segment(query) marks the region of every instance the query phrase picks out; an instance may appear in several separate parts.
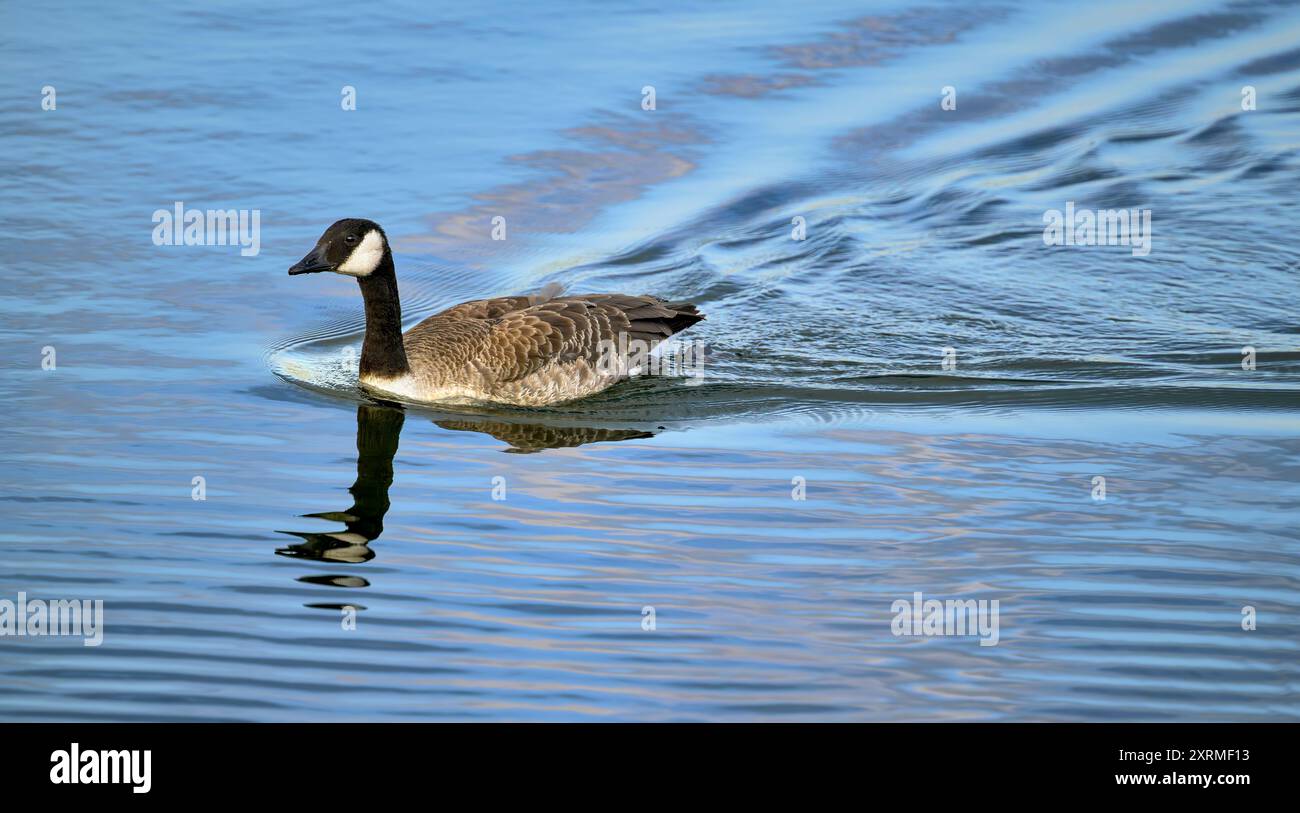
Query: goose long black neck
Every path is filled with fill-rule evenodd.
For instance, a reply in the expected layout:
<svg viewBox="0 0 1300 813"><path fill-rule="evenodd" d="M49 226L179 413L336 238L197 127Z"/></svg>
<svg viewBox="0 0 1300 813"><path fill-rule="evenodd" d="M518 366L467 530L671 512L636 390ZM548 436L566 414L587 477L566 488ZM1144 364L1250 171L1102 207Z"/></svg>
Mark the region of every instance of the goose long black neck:
<svg viewBox="0 0 1300 813"><path fill-rule="evenodd" d="M364 301L366 326L360 362L360 375L393 378L406 374L410 370L402 339L401 312L394 266L390 252L386 251L383 259L374 272L358 279Z"/></svg>

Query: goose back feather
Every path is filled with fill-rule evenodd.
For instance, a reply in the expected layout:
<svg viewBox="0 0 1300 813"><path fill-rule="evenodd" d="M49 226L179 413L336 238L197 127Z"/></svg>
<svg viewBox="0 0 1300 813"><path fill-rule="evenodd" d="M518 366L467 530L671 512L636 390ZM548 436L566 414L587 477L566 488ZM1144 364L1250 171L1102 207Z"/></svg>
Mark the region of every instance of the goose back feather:
<svg viewBox="0 0 1300 813"><path fill-rule="evenodd" d="M457 401L492 401L522 406L538 406L586 397L606 389L630 372L623 358L607 356L601 364L602 344L640 340L650 347L704 318L693 304L665 302L654 297L617 294L588 294L545 298L518 296L473 301L456 305L417 324L402 337L411 372L398 378L362 380L370 388L420 400Z"/></svg>

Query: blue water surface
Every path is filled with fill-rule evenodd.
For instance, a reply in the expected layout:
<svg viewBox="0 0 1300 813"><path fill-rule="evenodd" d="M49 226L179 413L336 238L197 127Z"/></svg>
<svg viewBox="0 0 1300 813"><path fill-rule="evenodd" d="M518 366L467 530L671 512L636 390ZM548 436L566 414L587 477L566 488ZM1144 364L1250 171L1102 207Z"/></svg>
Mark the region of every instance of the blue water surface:
<svg viewBox="0 0 1300 813"><path fill-rule="evenodd" d="M0 216L5 234L0 305L1 599L103 599L104 643L86 648L77 637L0 637L2 720L1294 720L1300 717L1300 251L1294 242L1300 172L1300 6L1281 2L865 2L259 4L7 4L0 12ZM539 411L376 405L354 388L364 315L351 279L284 274L339 217L374 218L392 237L408 324L462 300L539 290L544 284L694 300L709 318L682 336L708 346L703 380L666 376L633 380L589 401ZM1044 245L1044 212L1076 208L1151 210L1152 248ZM154 245L154 211L176 205L259 212L258 253L232 245ZM896 636L892 606L920 592L927 598L999 601L999 636Z"/></svg>

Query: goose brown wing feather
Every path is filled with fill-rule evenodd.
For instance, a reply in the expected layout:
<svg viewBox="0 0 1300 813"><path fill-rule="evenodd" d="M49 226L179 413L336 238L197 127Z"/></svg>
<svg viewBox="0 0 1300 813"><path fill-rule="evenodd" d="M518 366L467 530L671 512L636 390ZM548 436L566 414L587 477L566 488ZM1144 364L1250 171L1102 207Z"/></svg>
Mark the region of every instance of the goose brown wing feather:
<svg viewBox="0 0 1300 813"><path fill-rule="evenodd" d="M436 316L460 319L481 319L486 320L497 319L513 311L521 310L528 307L532 304L527 296L514 296L466 302L458 304L441 312Z"/></svg>
<svg viewBox="0 0 1300 813"><path fill-rule="evenodd" d="M510 381L525 377L551 364L564 364L583 361L594 368L600 356L602 340L617 343L621 334L653 344L702 319L693 306L674 306L652 297L615 294L593 294L559 298L507 314L497 321L484 348L481 361L498 372L499 380Z"/></svg>
<svg viewBox="0 0 1300 813"><path fill-rule="evenodd" d="M620 327L626 328L627 320L619 311L577 298L555 300L504 315L495 324L479 355L479 360L495 372L499 381L507 382L523 378L551 364L566 364L582 360L594 365L598 357L601 339L615 338Z"/></svg>
<svg viewBox="0 0 1300 813"><path fill-rule="evenodd" d="M703 319L694 306L687 303L668 303L649 296L635 296L620 294L594 294L575 296L537 297L521 296L479 300L456 305L428 319L408 331L405 338L408 353L445 370L473 368L487 385L516 381L552 365L585 361L594 368L599 357L602 339L617 342L620 333L653 344Z"/></svg>

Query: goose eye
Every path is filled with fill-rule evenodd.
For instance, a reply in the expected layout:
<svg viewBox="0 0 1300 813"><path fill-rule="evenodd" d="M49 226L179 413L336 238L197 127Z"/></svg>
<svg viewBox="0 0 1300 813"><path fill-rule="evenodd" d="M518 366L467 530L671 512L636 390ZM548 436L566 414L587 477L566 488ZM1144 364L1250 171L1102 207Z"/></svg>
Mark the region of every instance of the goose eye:
<svg viewBox="0 0 1300 813"><path fill-rule="evenodd" d="M347 235L345 238L345 243L351 245L356 243L358 238L354 235Z"/></svg>

